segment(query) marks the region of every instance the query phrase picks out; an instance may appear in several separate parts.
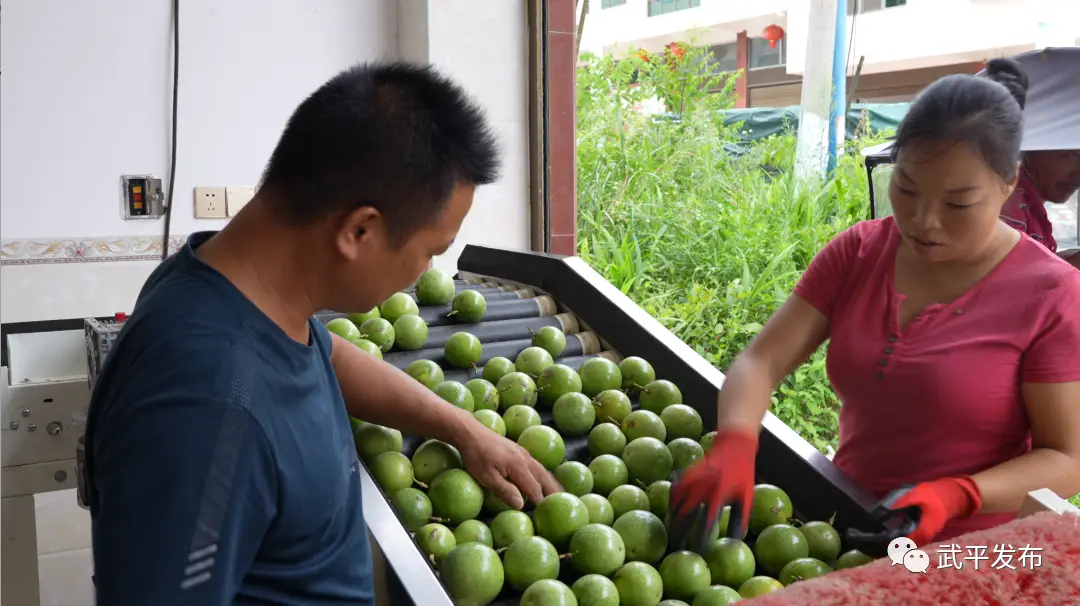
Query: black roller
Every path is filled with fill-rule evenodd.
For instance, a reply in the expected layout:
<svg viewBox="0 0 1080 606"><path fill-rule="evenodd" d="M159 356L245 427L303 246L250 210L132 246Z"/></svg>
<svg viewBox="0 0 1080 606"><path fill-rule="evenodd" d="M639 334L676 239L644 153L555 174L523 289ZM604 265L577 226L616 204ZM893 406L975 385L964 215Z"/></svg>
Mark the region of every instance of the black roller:
<svg viewBox="0 0 1080 606"><path fill-rule="evenodd" d="M481 294L487 301L518 299L522 298L520 294L516 291L509 291L497 288L480 286L476 285L475 287L465 286L458 286L455 292L460 292L464 290L473 290ZM415 292L406 292L415 301L417 299Z"/></svg>
<svg viewBox="0 0 1080 606"><path fill-rule="evenodd" d="M487 287L480 284L467 283L459 281L455 281L455 291L459 292L463 290L487 290L492 287Z"/></svg>
<svg viewBox="0 0 1080 606"><path fill-rule="evenodd" d="M432 348L414 351L389 353L384 356L384 360L399 368L404 369L415 360L428 359L436 362L445 369L452 369L444 357L443 348ZM515 360L520 352L531 346L531 339L519 339L521 340L506 341L484 344L481 358L476 366L480 367L493 357L500 356ZM568 335L564 356L571 357L600 352L599 340L596 335L590 332Z"/></svg>
<svg viewBox="0 0 1080 606"><path fill-rule="evenodd" d="M482 323L505 320L554 316L556 312L556 306L551 297L519 298L513 293L502 293L511 296L487 300L487 307ZM453 318L446 316L452 309L448 306L429 306L420 308L420 317L426 321L430 328L457 324Z"/></svg>
<svg viewBox="0 0 1080 606"><path fill-rule="evenodd" d="M546 326L551 326L559 329L568 334L576 333L580 330L576 320L571 314L560 314L553 316L546 316L495 321L485 321L475 324L454 324L433 327L429 329L428 337L424 349L442 348L451 335L463 331L474 335L483 343L489 343L531 338L534 332Z"/></svg>
<svg viewBox="0 0 1080 606"><path fill-rule="evenodd" d="M457 291L469 289L494 289L502 291L509 292L520 290L525 290L532 291L531 288L509 284L501 284L494 282L475 282L455 281L455 287Z"/></svg>
<svg viewBox="0 0 1080 606"><path fill-rule="evenodd" d="M451 310L451 306L419 306L419 316L432 328L446 326L481 326L487 323L499 321L556 316L557 306L550 297L520 298L519 294L506 292L487 300L488 305L481 324L458 324L452 317L447 315ZM349 314L332 311L320 311L315 314L316 318L324 324L334 319L346 318Z"/></svg>
<svg viewBox="0 0 1080 606"><path fill-rule="evenodd" d="M591 354L579 356L563 357L555 359L555 363L565 365L577 371L586 360L595 357L607 357L617 362L622 360L617 355L610 352L605 352L598 354ZM459 370L461 369L444 370L444 379L448 381L455 381L464 383L473 378L481 376L483 368L482 366L475 371L471 369Z"/></svg>

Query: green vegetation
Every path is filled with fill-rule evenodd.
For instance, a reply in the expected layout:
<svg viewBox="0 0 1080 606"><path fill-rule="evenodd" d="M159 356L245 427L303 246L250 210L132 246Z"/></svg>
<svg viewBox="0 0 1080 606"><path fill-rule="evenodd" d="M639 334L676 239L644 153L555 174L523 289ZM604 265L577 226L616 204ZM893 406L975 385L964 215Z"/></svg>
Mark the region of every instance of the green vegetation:
<svg viewBox="0 0 1080 606"><path fill-rule="evenodd" d="M724 127L716 112L733 105L733 77L709 73L704 49L688 48L680 58L669 51L645 61L636 57L616 63L610 58L585 57L578 73L578 137L579 255L713 364L725 369L788 295L813 256L840 231L869 215L867 181L858 149L850 149L841 159L831 181L800 186L794 176L795 135L772 137L748 146L738 142L738 126ZM838 402L826 379L824 347L780 386L774 397L774 413L822 451L836 445ZM667 99L680 116L678 120L650 118L629 108L654 96ZM881 142L884 137L858 139L860 147Z"/></svg>

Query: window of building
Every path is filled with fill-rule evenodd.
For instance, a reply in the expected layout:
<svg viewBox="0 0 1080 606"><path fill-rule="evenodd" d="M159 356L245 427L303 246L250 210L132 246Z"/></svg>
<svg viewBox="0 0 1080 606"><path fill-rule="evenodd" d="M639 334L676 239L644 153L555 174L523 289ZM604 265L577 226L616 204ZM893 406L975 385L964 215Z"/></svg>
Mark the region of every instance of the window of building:
<svg viewBox="0 0 1080 606"><path fill-rule="evenodd" d="M786 64L786 40L782 39L777 42L775 47L771 47L769 41L763 38L750 38L749 43L748 69L756 69L781 66Z"/></svg>
<svg viewBox="0 0 1080 606"><path fill-rule="evenodd" d="M847 14L850 16L857 13L859 14L877 11L887 8L891 8L906 5L906 0L848 0L847 5Z"/></svg>
<svg viewBox="0 0 1080 606"><path fill-rule="evenodd" d="M691 8L700 7L700 0L649 0L648 5L648 16L651 17L674 12Z"/></svg>
<svg viewBox="0 0 1080 606"><path fill-rule="evenodd" d="M626 0L601 0L601 8L604 9L611 8L616 6L625 5Z"/></svg>
<svg viewBox="0 0 1080 606"><path fill-rule="evenodd" d="M737 43L731 42L732 43L714 45L708 48L711 56L708 60L711 68L709 72L714 73L733 72L738 69L737 52Z"/></svg>

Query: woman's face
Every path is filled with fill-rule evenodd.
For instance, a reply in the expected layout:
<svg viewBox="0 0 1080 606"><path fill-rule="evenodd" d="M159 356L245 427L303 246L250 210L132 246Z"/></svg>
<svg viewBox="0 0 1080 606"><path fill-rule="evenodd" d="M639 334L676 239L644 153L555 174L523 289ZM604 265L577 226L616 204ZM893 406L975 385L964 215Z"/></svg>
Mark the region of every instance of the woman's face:
<svg viewBox="0 0 1080 606"><path fill-rule="evenodd" d="M919 257L932 262L954 262L976 258L988 246L998 227L1001 208L1015 187L1015 181L1007 183L968 145L956 142L927 142L911 142L900 150L890 183L889 194L895 217L903 242Z"/></svg>
<svg viewBox="0 0 1080 606"><path fill-rule="evenodd" d="M1047 201L1058 203L1062 203L1069 199L1080 187L1080 150L1065 150L1063 151L1046 151L1028 152L1025 156L1024 165Z"/></svg>

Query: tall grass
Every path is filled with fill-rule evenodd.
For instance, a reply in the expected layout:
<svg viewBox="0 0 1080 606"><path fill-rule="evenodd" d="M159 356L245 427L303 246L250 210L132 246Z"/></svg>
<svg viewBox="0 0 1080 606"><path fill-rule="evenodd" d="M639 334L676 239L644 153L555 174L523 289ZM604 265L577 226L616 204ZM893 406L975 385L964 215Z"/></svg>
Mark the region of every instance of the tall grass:
<svg viewBox="0 0 1080 606"><path fill-rule="evenodd" d="M714 365L725 368L787 296L812 257L836 234L869 214L866 175L855 150L841 158L833 177L825 183L797 183L793 176L794 135L774 137L741 149L735 144L738 133L718 120L716 110L732 105L731 79L709 74L701 52L689 47L680 59L669 52L649 60L631 59L616 64L609 58L585 57L578 73L578 141L579 255ZM774 396L774 413L822 451L836 444L838 402L827 381L823 349L785 381ZM678 120L656 120L630 110L634 104L655 96L681 109Z"/></svg>

